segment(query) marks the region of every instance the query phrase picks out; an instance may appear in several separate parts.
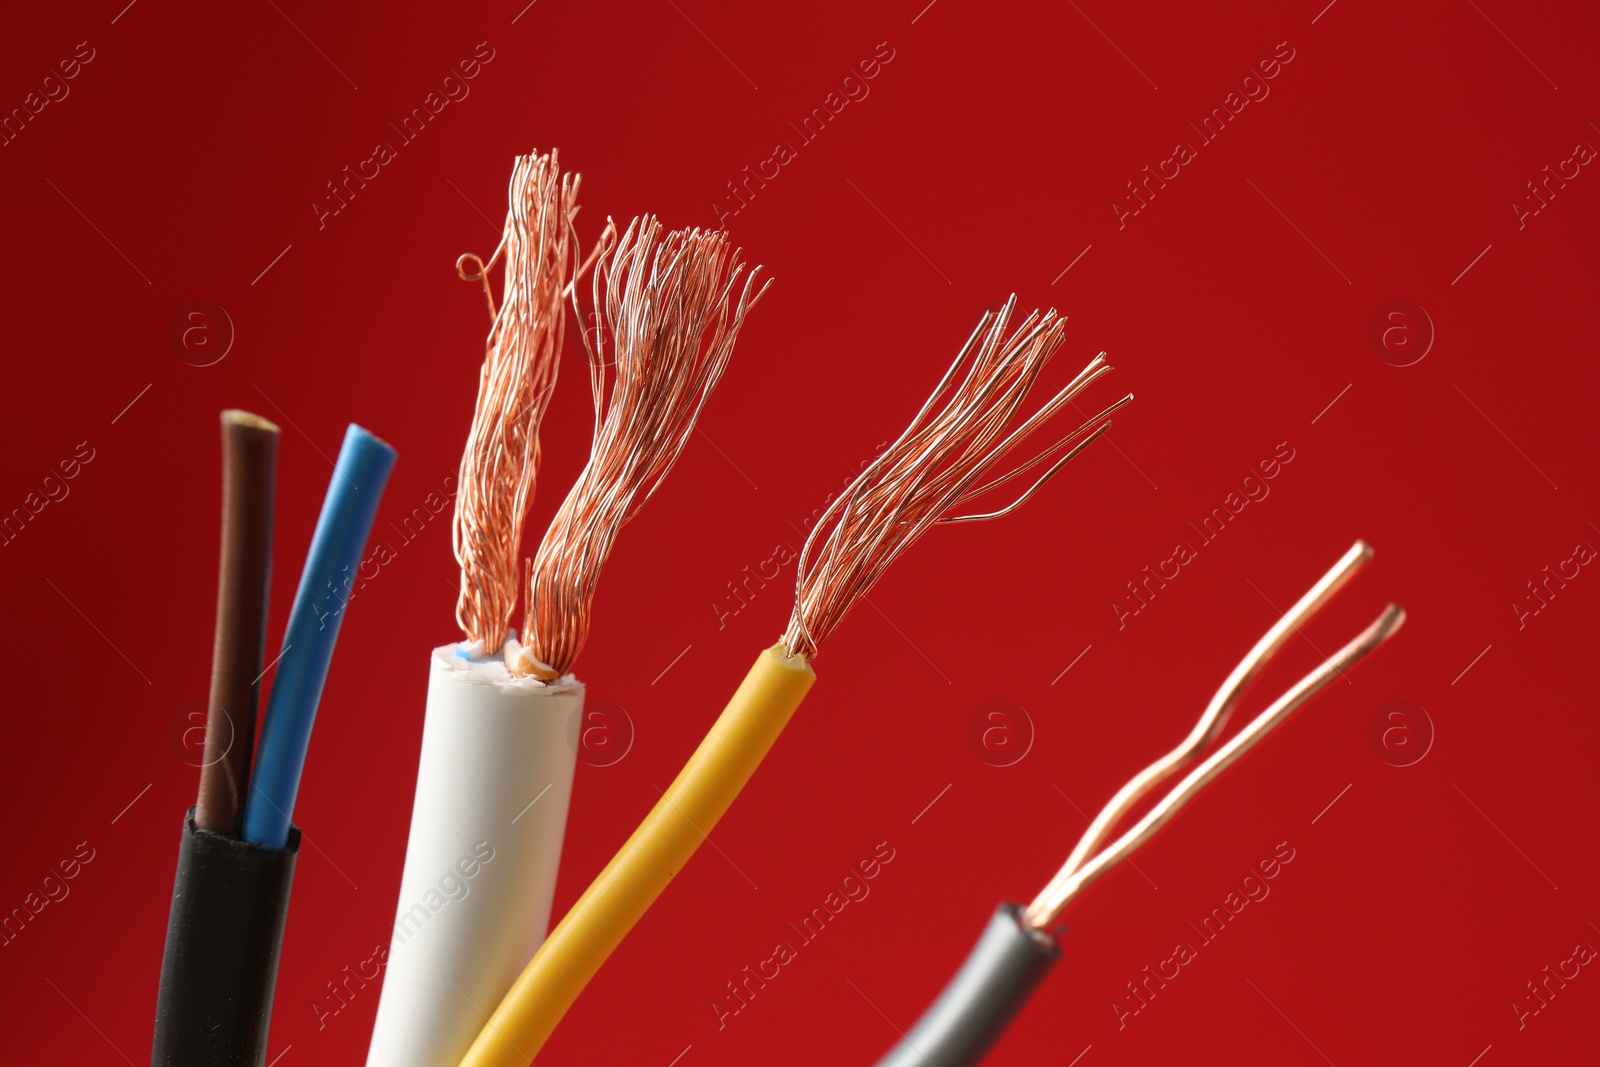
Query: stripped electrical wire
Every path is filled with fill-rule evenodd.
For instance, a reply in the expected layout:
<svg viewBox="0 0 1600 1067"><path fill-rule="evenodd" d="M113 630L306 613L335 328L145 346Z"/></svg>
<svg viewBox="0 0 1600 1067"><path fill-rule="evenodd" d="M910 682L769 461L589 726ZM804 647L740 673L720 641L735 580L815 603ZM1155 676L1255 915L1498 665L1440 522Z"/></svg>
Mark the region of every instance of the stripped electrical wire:
<svg viewBox="0 0 1600 1067"><path fill-rule="evenodd" d="M1036 930L1049 930L1076 895L1147 840L1216 775L1222 772L1330 681L1380 645L1402 625L1406 613L1396 605L1390 604L1367 629L1300 681L1217 750L1149 810L1136 824L1109 845L1105 844L1116 824L1152 789L1191 763L1216 741L1245 690L1287 640L1360 570L1372 556L1371 547L1359 541L1264 635L1225 680L1189 734L1178 746L1139 772L1101 809L1062 867L1026 910L1025 921Z"/></svg>
<svg viewBox="0 0 1600 1067"><path fill-rule="evenodd" d="M370 1067L428 1067L460 1057L481 1021L471 1004L500 997L545 932L558 869L575 761L566 726L582 714L584 687L572 678L552 686L508 674L501 657L518 597L521 541L541 465L540 427L555 387L565 331L567 295L583 272L574 227L581 176L559 171L557 151L514 158L502 242L487 262L469 253L457 259L458 276L482 283L491 322L471 430L463 447L452 539L462 578L455 616L467 639L432 649L427 662L427 695L412 814L389 955L367 1060ZM433 889L441 869L461 871L461 862L471 863L472 895L420 930L411 907ZM497 308L487 275L498 262L503 268L502 298ZM534 810L525 792L533 781L543 803Z"/></svg>
<svg viewBox="0 0 1600 1067"><path fill-rule="evenodd" d="M906 429L822 515L802 549L798 566L796 605L782 644L792 653L811 659L854 603L868 591L898 555L931 526L999 518L1015 510L1110 425L1109 416L1134 398L1129 393L1030 459L984 481L992 469L1111 367L1098 355L1075 378L1007 434L1042 370L1064 341L1065 321L1056 311L1034 312L1008 333L1016 301L1014 294L997 313L986 313L930 397ZM984 513L950 514L1047 462L1041 475L1012 502Z"/></svg>
<svg viewBox="0 0 1600 1067"><path fill-rule="evenodd" d="M510 184L509 204L500 245L487 262L467 253L456 262L459 277L483 283L491 321L473 421L460 465L458 494L453 525L453 546L463 575L455 617L467 637L492 651L501 649L516 602L519 552L525 517L533 499L541 457L539 429L556 383L565 324L564 302L569 280L580 273L573 227L581 176L559 171L557 151L516 157ZM497 309L487 275L497 262L503 264L502 301Z"/></svg>
<svg viewBox="0 0 1600 1067"><path fill-rule="evenodd" d="M669 472L693 432L701 410L724 371L747 313L766 291L757 285L760 267L748 271L726 234L697 229L666 231L654 216L637 219L598 257L593 274L593 327L583 332L590 363L595 425L589 460L561 506L528 569L523 645L506 647L506 663L513 673L552 681L568 672L588 638L591 602L619 530L637 514ZM615 366L615 378L607 389L607 365Z"/></svg>
<svg viewBox="0 0 1600 1067"><path fill-rule="evenodd" d="M433 649L429 662L427 702L411 822L386 971L367 1059L368 1067L430 1067L459 1060L483 1025L477 1005L498 1003L545 937L556 883L577 754L574 732L583 715L585 685L569 672L589 632L589 603L618 532L658 487L694 431L695 421L727 364L745 315L762 291L724 234L692 230L665 232L654 218L637 219L620 237L609 219L587 262L574 264L575 237L559 248L550 226L570 230L576 176L556 194L553 152L548 162L518 159L506 245L507 295L495 318L474 427L462 464L463 489L475 478L478 491L457 497L457 551L464 571L460 619L469 639ZM577 310L576 281L593 266L594 315L585 337L596 417L589 458L526 570L528 595L523 642L507 626L520 584L514 557L538 459L537 430L553 378L567 296ZM459 869L464 847L475 842L489 852L472 865L472 894L417 929L413 906L435 891L440 869ZM516 344L528 350L528 359L495 361ZM512 284L520 262L538 278ZM542 189L543 207L517 212Z"/></svg>
<svg viewBox="0 0 1600 1067"><path fill-rule="evenodd" d="M538 949L461 1060L462 1067L521 1067L537 1054L585 986L715 827L779 736L816 678L810 663L820 645L899 553L934 524L999 517L1016 508L1109 424L1109 415L1132 397L1121 399L1032 458L996 474L997 465L1108 368L1100 356L1031 415L1021 415L1028 392L1065 337L1062 319L1053 311L1031 315L1010 331L1014 297L996 314L985 317L912 423L829 509L801 555L795 610L783 641L763 651L697 750L648 815ZM1042 464L1043 472L1027 490L1005 506L966 514L953 513ZM535 646L547 669L560 667L559 644ZM529 603L539 610L554 590L535 585ZM532 619L532 641L544 641ZM626 514L626 503L612 505L614 513ZM594 551L574 541L571 551Z"/></svg>
<svg viewBox="0 0 1600 1067"><path fill-rule="evenodd" d="M876 1067L970 1067L981 1060L1061 954L1055 928L1065 910L1082 891L1147 841L1214 779L1324 687L1385 642L1405 622L1404 610L1389 603L1372 623L1283 694L1223 744L1216 741L1245 690L1288 639L1324 605L1372 556L1371 548L1360 540L1263 636L1224 681L1189 734L1179 745L1135 775L1101 810L1072 851L1066 863L1026 908L1001 903L965 962L920 1019L881 1060ZM1214 749L1116 839L1110 836L1144 795L1201 757L1209 747Z"/></svg>

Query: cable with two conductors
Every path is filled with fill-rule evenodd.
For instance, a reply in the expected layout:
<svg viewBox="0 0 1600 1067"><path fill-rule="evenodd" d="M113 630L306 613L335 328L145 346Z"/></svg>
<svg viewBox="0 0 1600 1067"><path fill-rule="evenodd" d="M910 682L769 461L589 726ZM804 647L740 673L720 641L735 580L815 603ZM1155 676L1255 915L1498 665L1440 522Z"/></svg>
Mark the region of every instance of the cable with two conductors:
<svg viewBox="0 0 1600 1067"><path fill-rule="evenodd" d="M322 512L294 606L256 760L251 757L269 581L277 427L244 412L225 412L223 543L213 677L199 802L186 813L163 957L152 1053L154 1067L230 1064L259 1067L265 1058L273 995L299 839L289 820L310 729L349 588L344 575L354 575L395 452L359 427L350 427ZM246 800L240 787L248 779L254 787ZM238 836L242 798L244 834Z"/></svg>
<svg viewBox="0 0 1600 1067"><path fill-rule="evenodd" d="M1371 556L1371 548L1359 540L1257 643L1223 683L1186 740L1138 774L1109 801L1080 840L1064 866L1026 909L1014 904L1001 904L965 962L915 1026L877 1063L877 1067L971 1067L979 1062L1006 1028L1061 953L1054 930L1064 910L1089 885L1143 844L1210 782L1331 681L1386 641L1404 623L1404 610L1390 603L1372 624L1296 684L1189 773L1118 839L1104 844L1112 829L1144 794L1188 764L1216 739L1244 690L1300 624L1310 618Z"/></svg>
<svg viewBox="0 0 1600 1067"><path fill-rule="evenodd" d="M593 254L593 312L582 315L596 418L589 456L526 568L526 607L520 640L506 625L516 602L520 532L538 461L537 428L559 353L563 291L583 269L569 232L577 177L556 181L554 155L517 161L503 255L507 280L462 467L454 538L463 578L458 614L468 641L433 650L411 830L386 972L367 1067L431 1067L460 1060L484 1024L480 1009L501 1001L547 933L578 749L585 687L571 672L588 634L593 596L617 535L662 483L693 434L698 416L729 361L744 321L763 290L760 267L748 268L725 232L669 230L651 216L637 219L619 235L609 219ZM452 864L471 880L471 892L434 919L420 903ZM458 866L468 847L494 858Z"/></svg>
<svg viewBox="0 0 1600 1067"><path fill-rule="evenodd" d="M458 275L483 285L491 319L472 420L459 468L451 537L461 576L456 615L464 639L433 649L427 660L427 687L409 830L375 1020L366 1058L367 1067L433 1067L456 1062L482 1024L476 1005L497 1002L547 932L577 755L567 727L582 715L584 687L574 679L548 684L511 675L502 656L518 594L524 525L538 485L541 423L557 382L565 320L565 290L581 268L574 226L580 177L560 169L556 151L515 158L501 243L487 259L469 253L458 260ZM447 909L432 911L425 902L438 892L441 876L462 887ZM487 274L498 263L504 280L497 306ZM384 709L389 721L408 721L410 706Z"/></svg>

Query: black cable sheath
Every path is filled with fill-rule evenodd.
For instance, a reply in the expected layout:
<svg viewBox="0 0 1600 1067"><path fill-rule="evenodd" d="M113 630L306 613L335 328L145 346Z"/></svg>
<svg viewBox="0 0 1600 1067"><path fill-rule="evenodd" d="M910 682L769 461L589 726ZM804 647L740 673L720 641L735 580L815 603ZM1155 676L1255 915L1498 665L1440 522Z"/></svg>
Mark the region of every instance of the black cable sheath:
<svg viewBox="0 0 1600 1067"><path fill-rule="evenodd" d="M971 1067L978 1064L1059 957L1060 947L1052 937L1024 927L1021 921L1022 909L1017 904L1001 903L957 973L909 1032L877 1062L877 1067Z"/></svg>
<svg viewBox="0 0 1600 1067"><path fill-rule="evenodd" d="M284 849L270 850L197 828L191 806L185 819L161 973L152 1058L152 1067L260 1067L265 1059L272 1001L300 834L293 826Z"/></svg>

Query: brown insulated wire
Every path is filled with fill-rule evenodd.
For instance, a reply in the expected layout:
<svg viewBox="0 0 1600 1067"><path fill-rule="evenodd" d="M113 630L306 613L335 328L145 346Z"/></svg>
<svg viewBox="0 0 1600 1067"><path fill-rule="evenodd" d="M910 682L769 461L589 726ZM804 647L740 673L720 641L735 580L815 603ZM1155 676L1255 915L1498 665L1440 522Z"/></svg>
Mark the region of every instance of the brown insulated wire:
<svg viewBox="0 0 1600 1067"><path fill-rule="evenodd" d="M224 466L222 540L212 674L195 823L199 828L222 834L237 834L250 775L263 661L269 590L278 426L245 411L229 410L221 414Z"/></svg>

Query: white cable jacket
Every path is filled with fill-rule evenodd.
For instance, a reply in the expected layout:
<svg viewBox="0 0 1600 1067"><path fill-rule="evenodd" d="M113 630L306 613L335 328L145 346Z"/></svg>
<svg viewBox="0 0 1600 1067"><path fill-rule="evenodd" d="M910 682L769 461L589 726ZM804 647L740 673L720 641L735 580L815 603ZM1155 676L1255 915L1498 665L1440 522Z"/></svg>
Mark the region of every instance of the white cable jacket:
<svg viewBox="0 0 1600 1067"><path fill-rule="evenodd" d="M431 656L425 723L409 843L367 1067L437 1067L458 1062L546 934L570 798L584 686L569 675L550 686L511 676L498 656L478 656L476 643L435 648Z"/></svg>

